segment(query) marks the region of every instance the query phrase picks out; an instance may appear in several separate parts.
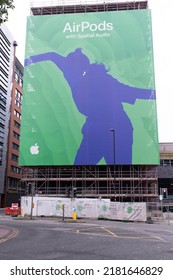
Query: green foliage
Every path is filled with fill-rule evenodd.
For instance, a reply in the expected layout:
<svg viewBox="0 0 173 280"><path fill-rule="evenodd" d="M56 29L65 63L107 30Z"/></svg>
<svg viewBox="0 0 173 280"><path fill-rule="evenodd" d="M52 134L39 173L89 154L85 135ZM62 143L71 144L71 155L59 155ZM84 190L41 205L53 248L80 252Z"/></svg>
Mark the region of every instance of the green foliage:
<svg viewBox="0 0 173 280"><path fill-rule="evenodd" d="M0 0L0 24L8 20L8 9L14 9L15 5L14 7L14 1L12 0Z"/></svg>

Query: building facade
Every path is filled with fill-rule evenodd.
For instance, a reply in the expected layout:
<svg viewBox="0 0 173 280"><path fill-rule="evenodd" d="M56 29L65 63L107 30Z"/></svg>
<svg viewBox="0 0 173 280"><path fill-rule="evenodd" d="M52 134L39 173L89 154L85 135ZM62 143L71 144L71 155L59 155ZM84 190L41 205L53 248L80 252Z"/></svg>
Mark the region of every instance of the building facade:
<svg viewBox="0 0 173 280"><path fill-rule="evenodd" d="M4 206L6 203L7 194L10 189L16 192L21 178L21 170L18 166L18 153L19 147L20 129L21 107L22 95L23 73L23 67L15 55L15 52L17 44L13 37L7 28L5 24L0 25L0 205Z"/></svg>
<svg viewBox="0 0 173 280"><path fill-rule="evenodd" d="M20 182L22 169L18 166L19 151L20 137L21 113L22 105L22 97L23 75L23 67L19 60L15 57L14 71L13 78L13 83L11 101L10 117L9 128L8 142L7 163L5 183L5 191L6 197L5 199L7 204L11 203L11 201L10 197L12 196L12 200L14 200L13 198L16 193L17 198L18 197L20 193L21 189L20 188Z"/></svg>
<svg viewBox="0 0 173 280"><path fill-rule="evenodd" d="M158 183L159 193L165 197L162 198L166 199L173 200L173 143L160 143L160 165L158 168Z"/></svg>

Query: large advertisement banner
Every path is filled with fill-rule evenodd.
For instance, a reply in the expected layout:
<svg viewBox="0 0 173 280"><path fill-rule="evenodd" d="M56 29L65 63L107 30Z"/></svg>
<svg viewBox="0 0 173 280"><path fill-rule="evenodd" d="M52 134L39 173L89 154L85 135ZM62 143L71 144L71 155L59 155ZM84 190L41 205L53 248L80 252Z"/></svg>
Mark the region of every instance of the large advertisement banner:
<svg viewBox="0 0 173 280"><path fill-rule="evenodd" d="M20 144L20 166L51 165L85 165L108 164L159 164L159 158L155 85L154 76L151 20L150 10L131 10L129 11L76 14L70 14L38 16L28 16L27 27L23 98L21 135Z"/></svg>

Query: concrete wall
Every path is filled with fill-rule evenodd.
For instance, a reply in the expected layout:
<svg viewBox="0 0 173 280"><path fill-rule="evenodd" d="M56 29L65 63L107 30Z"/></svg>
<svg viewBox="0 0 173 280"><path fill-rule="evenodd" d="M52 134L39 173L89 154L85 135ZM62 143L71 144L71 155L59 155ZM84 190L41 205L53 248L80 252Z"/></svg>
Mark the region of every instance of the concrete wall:
<svg viewBox="0 0 173 280"><path fill-rule="evenodd" d="M112 202L108 199L81 199L77 198L73 200L69 198L47 197L39 197L35 196L33 199L33 216L56 216L61 217L63 214L62 207L63 203L65 207L65 217L69 218L72 217L72 213L74 208L76 209L78 219L79 218L96 218L96 219L100 218L117 220L138 221L146 221L147 217L146 210L146 203L130 203ZM26 196L21 198L21 206L23 215L31 215L31 196Z"/></svg>

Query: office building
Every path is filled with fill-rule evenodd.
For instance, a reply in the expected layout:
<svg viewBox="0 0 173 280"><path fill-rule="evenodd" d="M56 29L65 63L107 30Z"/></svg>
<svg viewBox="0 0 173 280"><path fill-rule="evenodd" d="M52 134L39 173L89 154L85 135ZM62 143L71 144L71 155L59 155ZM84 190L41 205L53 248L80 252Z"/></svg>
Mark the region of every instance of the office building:
<svg viewBox="0 0 173 280"><path fill-rule="evenodd" d="M23 72L23 67L15 55L17 44L10 32L7 28L5 24L0 25L0 204L5 207L8 193L14 193L18 192L18 188L21 176L21 168L18 167L18 156L20 133L21 106L22 96Z"/></svg>

